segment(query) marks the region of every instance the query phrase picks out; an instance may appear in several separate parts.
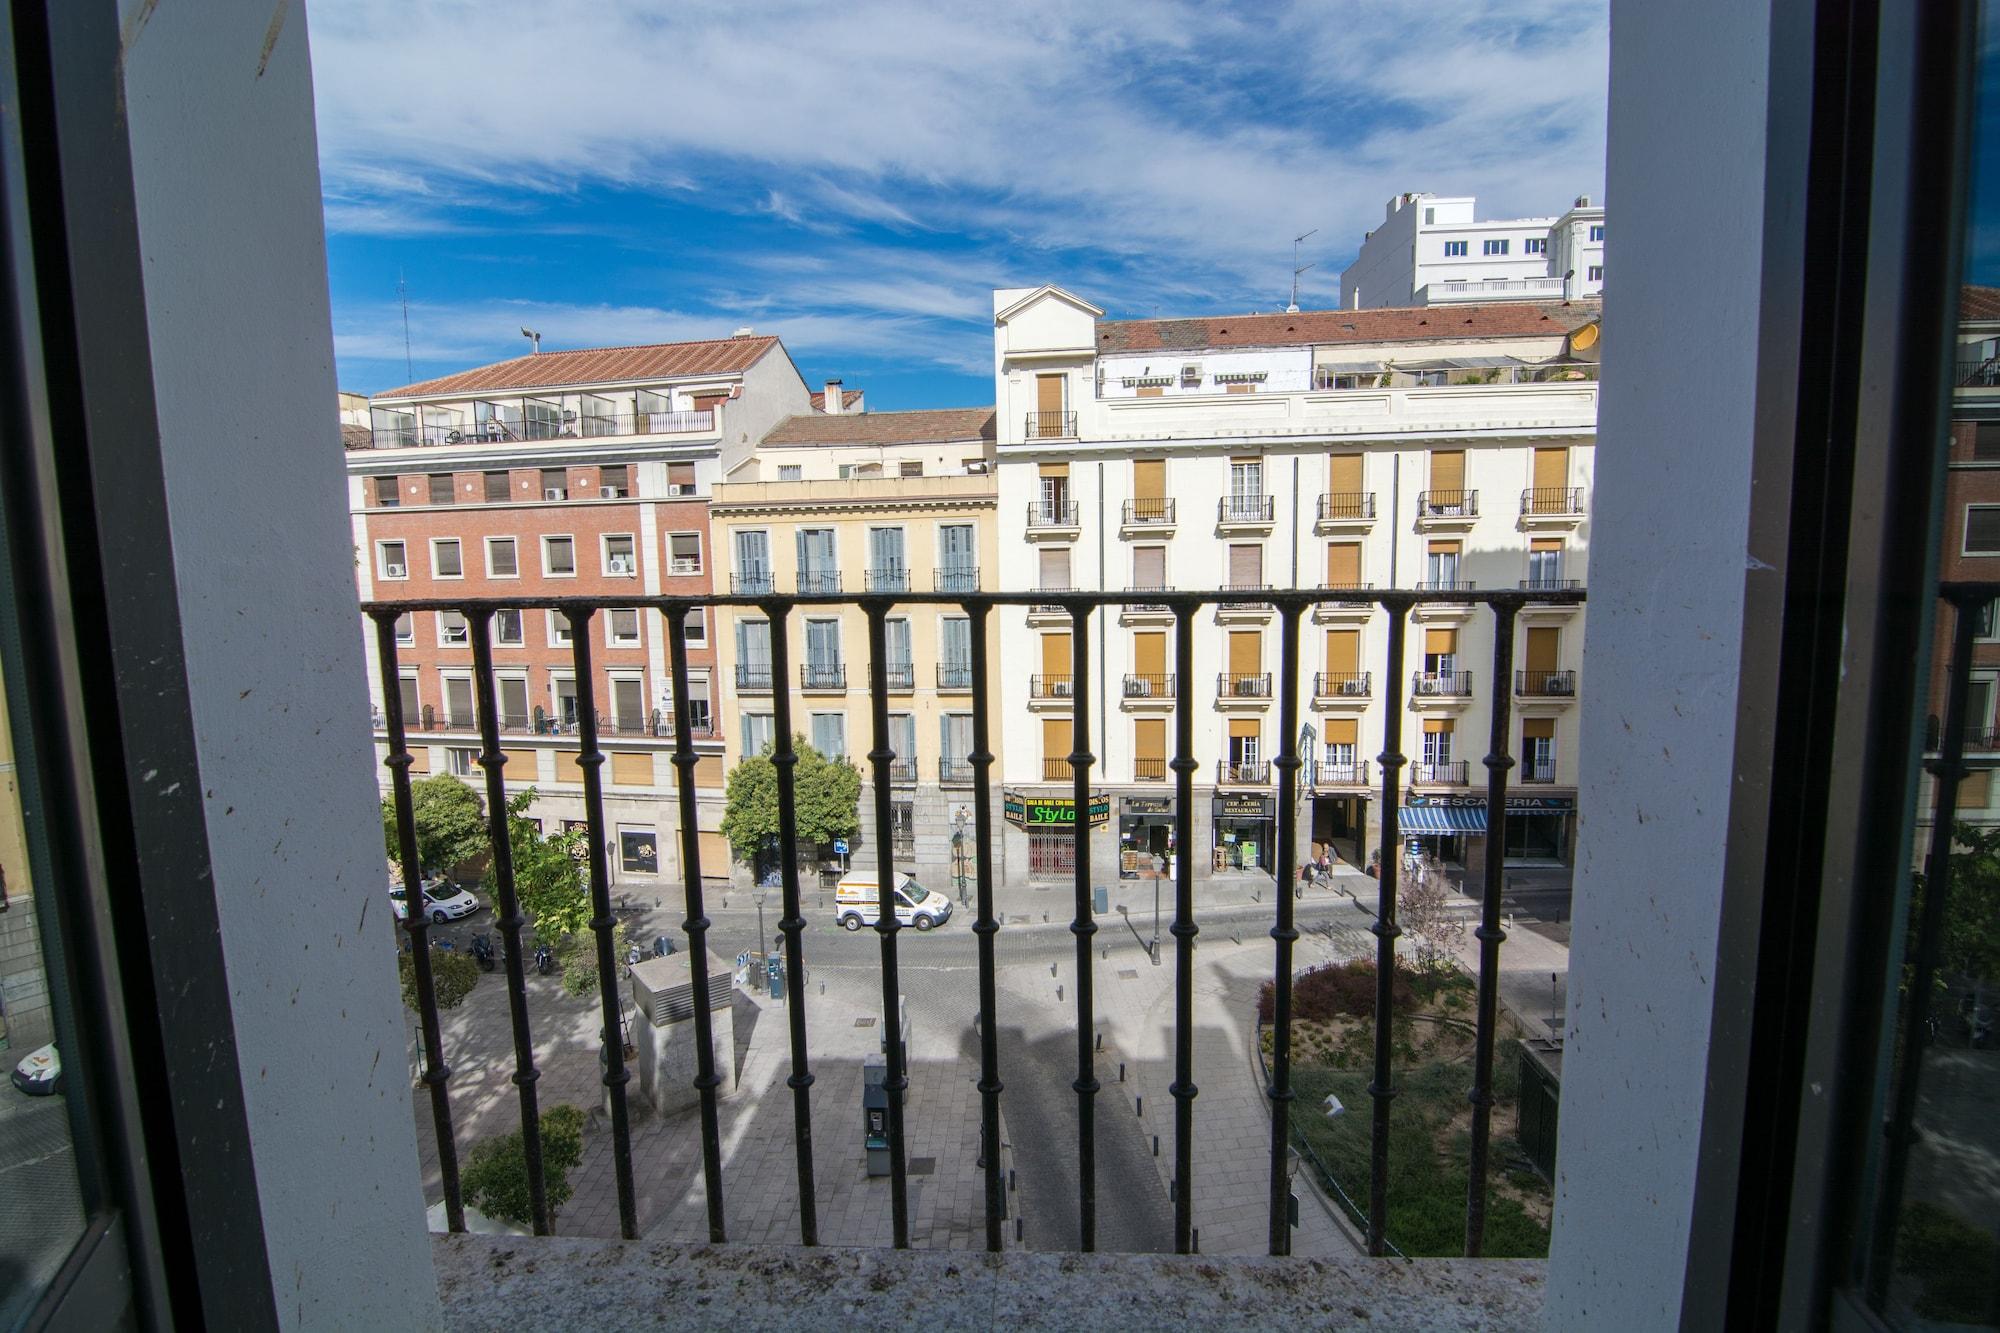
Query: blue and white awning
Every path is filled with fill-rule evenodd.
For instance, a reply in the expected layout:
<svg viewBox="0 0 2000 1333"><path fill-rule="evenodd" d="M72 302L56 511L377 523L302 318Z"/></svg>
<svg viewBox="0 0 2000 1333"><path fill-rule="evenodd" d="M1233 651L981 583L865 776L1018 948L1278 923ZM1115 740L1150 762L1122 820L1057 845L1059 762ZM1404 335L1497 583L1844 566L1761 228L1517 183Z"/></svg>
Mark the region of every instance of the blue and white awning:
<svg viewBox="0 0 2000 1333"><path fill-rule="evenodd" d="M1487 825L1485 808L1481 806L1435 806L1431 805L1411 806L1402 806L1399 815L1399 828L1405 834L1448 834L1485 832Z"/></svg>

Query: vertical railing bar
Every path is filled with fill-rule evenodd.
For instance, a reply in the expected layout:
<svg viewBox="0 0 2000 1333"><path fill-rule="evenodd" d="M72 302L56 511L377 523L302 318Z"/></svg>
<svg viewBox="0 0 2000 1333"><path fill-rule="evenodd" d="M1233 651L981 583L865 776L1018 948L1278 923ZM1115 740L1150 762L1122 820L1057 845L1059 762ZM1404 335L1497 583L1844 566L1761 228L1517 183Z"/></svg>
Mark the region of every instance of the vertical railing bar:
<svg viewBox="0 0 2000 1333"><path fill-rule="evenodd" d="M981 1071L978 1089L982 1098L987 1250L1001 1250L1004 1196L1000 1160L999 1095L1003 1089L998 1070L995 936L1000 928L994 916L994 898L990 848L993 842L990 783L991 754L988 707L987 604L967 604L971 639L971 679L974 701L972 762L974 779L978 912L974 928L978 946Z"/></svg>
<svg viewBox="0 0 2000 1333"><path fill-rule="evenodd" d="M476 694L476 707L482 745L480 761L484 774L498 926L503 934L503 958L515 1052L515 1082L518 1092L533 1234L546 1235L551 1232L536 1087L540 1075L536 1067L527 1006L521 932L524 919L520 909L511 852L510 819L503 770L507 759L500 746L500 719L497 706L490 636L492 610L479 608L468 615Z"/></svg>
<svg viewBox="0 0 2000 1333"><path fill-rule="evenodd" d="M430 922L423 903L422 869L417 851L410 770L414 758L408 750L395 639L396 609L388 608L375 612L385 728L390 752L385 761L391 773L406 905L403 927L409 939L425 1059L422 1080L429 1089L448 1231L461 1234L465 1229L454 1132L447 1085L450 1072L444 1058L427 933Z"/></svg>
<svg viewBox="0 0 2000 1333"><path fill-rule="evenodd" d="M1511 603L1493 602L1495 642L1489 751L1484 761L1488 769L1484 879L1480 923L1474 934L1480 943L1474 1077L1469 1096L1472 1112L1465 1251L1468 1258L1481 1257L1485 1222L1493 1093L1492 1084L1496 1036L1499 946L1506 937L1501 921L1504 869L1507 780L1515 762L1510 752L1512 662L1517 608Z"/></svg>
<svg viewBox="0 0 2000 1333"><path fill-rule="evenodd" d="M711 923L705 913L702 888L695 772L699 759L693 748L688 700L689 683L685 639L686 605L678 604L665 608L674 715L675 748L672 761L675 768L686 912L684 926L689 942L689 964L693 998L697 1072L694 1081L700 1104L704 1184L711 1243L720 1243L726 1239L716 1090L722 1081L715 1067L708 961L707 933Z"/></svg>
<svg viewBox="0 0 2000 1333"><path fill-rule="evenodd" d="M1878 1307L1886 1295L1907 1173L1909 1151L1913 1141L1922 1061L1930 1018L1933 978L1942 944L1944 914L1950 892L1949 877L1959 786L1966 773L1964 759L1973 644L1978 619L1977 606L1988 598L1961 600L1963 594L1951 595L1954 623L1945 713L1935 768L1931 838L1925 861L1923 910L1916 929L1906 993L1899 1074L1885 1130L1887 1142L1874 1223L1874 1243L1868 1264L1867 1288Z"/></svg>
<svg viewBox="0 0 2000 1333"><path fill-rule="evenodd" d="M878 870L878 916L884 1008L883 1028L887 1047L885 1088L888 1100L888 1128L891 1174L892 1238L895 1249L909 1248L907 1157L904 1136L904 1100L908 1084L900 1008L901 999L895 936L900 924L895 911L895 871L893 849L892 761L896 755L889 742L886 635L886 618L891 602L868 598L862 603L868 619L870 693L873 743L869 756L872 766Z"/></svg>
<svg viewBox="0 0 2000 1333"><path fill-rule="evenodd" d="M810 1247L818 1243L809 1089L816 1081L808 1066L805 989L798 982L804 975L801 936L805 923L801 910L797 843L795 770L798 759L793 733L788 654L788 611L782 603L772 602L764 605L769 627L776 743L772 759L776 774L783 908L784 914L778 924L785 941L786 989L792 1070L786 1084L793 1090L794 1128L801 1243Z"/></svg>
<svg viewBox="0 0 2000 1333"><path fill-rule="evenodd" d="M606 1067L602 1079L610 1098L614 1165L623 1239L638 1238L626 1086L631 1076L625 1065L621 998L614 937L616 922L610 899L602 792L602 755L599 746L590 638L594 615L588 603L570 603L562 610L570 625L578 701L579 768L582 774L588 846L588 865L593 916L589 924L595 933Z"/></svg>
<svg viewBox="0 0 2000 1333"><path fill-rule="evenodd" d="M1300 605L1286 603L1280 607L1280 750L1275 763L1279 776L1276 920L1270 934L1275 943L1273 1056L1267 1089L1271 1118L1269 1226L1269 1252L1276 1257L1291 1253L1289 1198L1290 1113L1295 1094L1291 1084L1291 1032L1293 946L1299 935L1295 922L1297 854L1297 782L1302 762L1298 753L1299 631Z"/></svg>
<svg viewBox="0 0 2000 1333"><path fill-rule="evenodd" d="M1077 1076L1072 1085L1078 1096L1078 1131L1079 1249L1088 1254L1096 1249L1096 1187L1094 1099L1100 1087L1094 1072L1094 1040L1092 938L1097 930L1090 890L1089 839L1089 781L1094 756L1090 753L1089 666L1089 604L1071 603L1073 678L1079 683L1072 693L1072 765L1075 915L1070 928L1076 939Z"/></svg>
<svg viewBox="0 0 2000 1333"><path fill-rule="evenodd" d="M1194 918L1193 776L1200 766L1194 755L1194 711L1191 697L1193 674L1193 625L1197 603L1176 602L1176 678L1175 682L1176 754L1171 766L1176 776L1175 833L1175 917L1170 931L1176 943L1175 1006L1175 1075L1169 1091L1175 1102L1174 1233L1176 1254L1192 1253L1192 1197L1193 1103L1199 1092L1193 1080L1193 950L1199 930Z"/></svg>
<svg viewBox="0 0 2000 1333"><path fill-rule="evenodd" d="M1370 1199L1366 1241L1369 1255L1379 1257L1384 1253L1388 1189L1390 1110L1395 1093L1392 1071L1393 982L1396 968L1396 940L1401 932L1396 920L1397 871L1400 864L1398 782L1406 757L1400 752L1402 728L1402 678L1410 597L1386 596L1381 599L1390 623L1385 691L1384 750L1377 758L1382 768L1382 842L1378 870L1378 903L1376 919L1369 928L1378 938L1373 1077L1368 1089L1373 1102L1370 1150Z"/></svg>

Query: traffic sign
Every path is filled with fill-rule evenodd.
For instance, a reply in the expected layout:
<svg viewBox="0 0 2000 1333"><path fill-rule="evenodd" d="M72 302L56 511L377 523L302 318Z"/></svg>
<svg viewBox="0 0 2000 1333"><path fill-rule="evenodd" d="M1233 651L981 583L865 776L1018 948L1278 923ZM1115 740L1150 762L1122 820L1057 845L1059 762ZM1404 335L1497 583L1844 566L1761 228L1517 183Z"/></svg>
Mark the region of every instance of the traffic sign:
<svg viewBox="0 0 2000 1333"><path fill-rule="evenodd" d="M849 845L846 839L836 839L833 843L833 850L835 855L842 856L848 855L849 851Z"/></svg>

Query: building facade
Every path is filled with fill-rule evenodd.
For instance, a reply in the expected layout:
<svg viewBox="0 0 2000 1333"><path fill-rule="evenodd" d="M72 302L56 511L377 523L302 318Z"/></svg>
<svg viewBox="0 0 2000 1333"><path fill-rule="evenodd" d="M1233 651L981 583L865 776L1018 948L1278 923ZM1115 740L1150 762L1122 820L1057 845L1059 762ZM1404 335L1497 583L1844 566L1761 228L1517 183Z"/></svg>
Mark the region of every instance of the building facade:
<svg viewBox="0 0 2000 1333"><path fill-rule="evenodd" d="M1517 300L1558 300L1597 296L1603 289L1605 212L1583 195L1561 216L1478 221L1475 198L1406 193L1389 200L1382 226L1368 233L1354 262L1341 275L1340 305L1347 310Z"/></svg>
<svg viewBox="0 0 2000 1333"><path fill-rule="evenodd" d="M365 601L403 598L708 595L715 583L707 504L728 457L740 457L779 419L808 410L809 391L777 338L745 332L728 340L538 353L376 395L365 438L351 431L346 457L360 597ZM592 693L607 762L601 770L613 874L635 887L680 875L670 660L663 616L635 609L610 612L592 625ZM547 827L580 826L584 817L576 725L582 698L567 621L554 611L501 612L492 624L496 690L510 790L533 784L539 796L530 813ZM402 708L418 774L447 772L482 782L469 631L461 616L418 611L398 624ZM697 750L698 830L704 874L725 874L726 848L719 833L724 769L713 624L698 614L686 626L691 741ZM370 677L379 750L386 755L378 662Z"/></svg>
<svg viewBox="0 0 2000 1333"><path fill-rule="evenodd" d="M993 588L996 545L993 411L976 408L884 413L806 414L781 422L716 486L711 507L713 542L734 593L853 597L873 593L968 593ZM977 872L973 857L971 618L958 607L893 607L884 626L895 827L894 859L932 887L951 892ZM731 765L764 752L776 740L774 690L790 694L793 731L822 753L851 759L862 770L861 829L842 854L833 846L807 850L824 868L875 867L874 781L868 613L856 605L796 609L786 625L787 680L773 677L771 620L758 610L724 609L717 628L718 672L725 683L720 732ZM732 870L743 881L767 882L778 873L775 847ZM995 713L994 752L1004 749Z"/></svg>
<svg viewBox="0 0 2000 1333"><path fill-rule="evenodd" d="M1596 301L1467 305L1443 323L1432 309L1315 312L1181 320L1107 321L1095 306L1057 287L995 292L1000 586L1006 590L1240 590L1244 598L1201 613L1194 642L1195 854L1210 873L1270 874L1275 864L1278 628L1268 589L1566 589L1584 586L1590 535L1589 496L1596 422L1599 313ZM1070 799L1074 698L1090 699L1094 819L1109 827L1092 875L1144 875L1172 856L1175 622L1162 605L1137 605L1091 617L1088 675L1073 675L1075 626L1066 610L1034 607L1003 613L1004 680L1006 798L1011 807ZM1386 621L1370 602L1333 599L1316 607L1301 632L1301 718L1306 720L1299 849L1361 860L1377 836ZM1404 822L1449 859L1477 862L1484 850L1474 820L1490 713L1491 615L1450 603L1414 612L1407 640ZM1511 858L1566 862L1574 834L1582 608L1531 604L1520 617L1511 691L1517 759L1507 838ZM1068 878L1074 840L1023 819L1006 831L1010 879Z"/></svg>

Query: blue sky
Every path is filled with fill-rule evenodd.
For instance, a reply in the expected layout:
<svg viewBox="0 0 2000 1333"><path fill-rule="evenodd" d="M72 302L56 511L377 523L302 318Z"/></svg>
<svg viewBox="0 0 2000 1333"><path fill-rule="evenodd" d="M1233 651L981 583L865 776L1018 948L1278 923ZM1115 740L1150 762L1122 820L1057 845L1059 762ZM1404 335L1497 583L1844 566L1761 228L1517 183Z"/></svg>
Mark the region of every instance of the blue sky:
<svg viewBox="0 0 2000 1333"><path fill-rule="evenodd" d="M1118 5L902 3L864 5L675 3L608 5L539 0L423 4L346 0L311 12L334 324L341 387L371 393L407 382L398 274L408 283L411 362L417 378L522 353L524 323L554 348L725 336L742 325L782 335L809 384L840 376L877 410L991 402L991 289L1055 281L1123 317L1281 309L1289 291L1292 236L1311 229L1301 305L1332 305L1340 271L1397 191L1477 195L1484 216L1557 214L1579 193L1602 199L1606 54L1605 0L1217 5L1164 1Z"/></svg>

